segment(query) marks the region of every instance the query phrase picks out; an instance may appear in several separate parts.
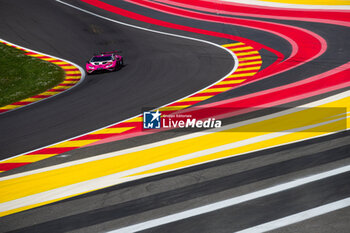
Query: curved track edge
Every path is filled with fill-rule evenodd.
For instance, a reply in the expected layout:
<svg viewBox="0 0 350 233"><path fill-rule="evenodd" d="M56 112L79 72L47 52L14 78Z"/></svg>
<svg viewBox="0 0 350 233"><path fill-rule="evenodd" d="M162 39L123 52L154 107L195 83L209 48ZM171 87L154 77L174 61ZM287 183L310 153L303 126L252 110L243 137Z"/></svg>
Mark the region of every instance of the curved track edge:
<svg viewBox="0 0 350 233"><path fill-rule="evenodd" d="M25 55L33 57L49 62L58 66L63 69L65 73L65 77L63 81L57 85L43 92L25 99L0 107L0 114L2 114L27 106L34 104L53 97L72 89L72 88L77 86L84 80L85 76L85 71L81 67L74 63L70 61L33 50L17 45L2 39L0 39L0 43L16 48L25 52Z"/></svg>

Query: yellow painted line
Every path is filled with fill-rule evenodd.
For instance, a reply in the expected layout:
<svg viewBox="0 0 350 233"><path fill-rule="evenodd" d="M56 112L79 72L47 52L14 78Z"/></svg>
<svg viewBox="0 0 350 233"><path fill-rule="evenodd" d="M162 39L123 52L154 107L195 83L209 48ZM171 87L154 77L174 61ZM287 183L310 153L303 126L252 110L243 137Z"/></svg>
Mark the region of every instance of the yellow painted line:
<svg viewBox="0 0 350 233"><path fill-rule="evenodd" d="M64 81L61 83L59 84L74 84L78 82L74 80L75 81Z"/></svg>
<svg viewBox="0 0 350 233"><path fill-rule="evenodd" d="M235 53L236 56L242 56L251 55L258 54L260 53L256 51L253 51L249 52L245 52L239 53Z"/></svg>
<svg viewBox="0 0 350 233"><path fill-rule="evenodd" d="M23 155L12 159L6 160L3 162L1 163L19 163L34 162L48 158L53 156L57 154L38 154L36 155Z"/></svg>
<svg viewBox="0 0 350 233"><path fill-rule="evenodd" d="M251 57L238 58L239 61L242 61L255 60L261 59L261 57L259 56L249 56Z"/></svg>
<svg viewBox="0 0 350 233"><path fill-rule="evenodd" d="M243 68L239 68L234 72L248 71L255 70L259 70L260 68L260 66L255 66L253 67Z"/></svg>
<svg viewBox="0 0 350 233"><path fill-rule="evenodd" d="M235 74L229 76L228 78L232 78L243 77L247 77L252 76L256 74L256 72L252 72L254 73L249 73Z"/></svg>
<svg viewBox="0 0 350 233"><path fill-rule="evenodd" d="M89 133L92 134L106 134L121 133L129 130L135 128L133 127L118 127L116 128L107 128L93 132L94 133Z"/></svg>
<svg viewBox="0 0 350 233"><path fill-rule="evenodd" d="M239 63L239 67L253 65L257 65L262 64L262 61L257 61L253 62L241 63Z"/></svg>
<svg viewBox="0 0 350 233"><path fill-rule="evenodd" d="M207 95L209 96L204 96L192 97L186 98L182 100L178 101L179 102L187 102L196 101L200 101L208 99L212 97L214 95Z"/></svg>
<svg viewBox="0 0 350 233"><path fill-rule="evenodd" d="M47 57L45 55L39 54L30 54L27 56L38 57Z"/></svg>
<svg viewBox="0 0 350 233"><path fill-rule="evenodd" d="M247 79L237 79L233 80L223 81L215 85L219 85L234 84L241 83L245 81Z"/></svg>
<svg viewBox="0 0 350 233"><path fill-rule="evenodd" d="M127 123L136 122L142 122L143 121L143 117L141 116L139 117L135 117L126 121L123 121Z"/></svg>
<svg viewBox="0 0 350 233"><path fill-rule="evenodd" d="M29 97L31 98L27 98L20 101L27 102L35 102L46 98L35 98Z"/></svg>
<svg viewBox="0 0 350 233"><path fill-rule="evenodd" d="M333 111L319 111L319 107L326 108L331 108L347 106L348 110L350 107L350 97L322 105L317 108L312 108L262 121L200 136L193 138L139 151L123 154L117 156L65 167L30 175L0 181L0 203L2 203L65 186L109 175L152 164L181 156L187 155L209 149L215 148L232 143L236 143L236 147L230 147L195 158L190 157L182 162L171 163L173 165L165 165L161 168L150 168L142 172L135 172L131 175L157 171L166 171L170 166L177 167L187 166L199 161L204 162L210 161L214 159L220 159L237 154L249 152L260 148L266 148L266 144L270 146L275 146L325 134L331 132L342 130L344 125L339 122L328 123L321 126L315 127L314 131L306 130L299 132L294 132L291 130L310 125L327 122L329 117L339 114ZM269 138L265 140L262 137L260 141L243 144L244 140L250 140L263 135L271 135L275 138ZM283 131L287 134L275 133Z"/></svg>
<svg viewBox="0 0 350 233"><path fill-rule="evenodd" d="M64 142L48 147L49 148L53 148L70 147L79 147L87 145L97 141L100 141L98 140L77 140L73 141L68 141Z"/></svg>
<svg viewBox="0 0 350 233"><path fill-rule="evenodd" d="M62 86L58 85L53 88L51 89L54 90L67 89L71 88L73 86Z"/></svg>
<svg viewBox="0 0 350 233"><path fill-rule="evenodd" d="M68 81L67 79L71 79L73 81L78 81L76 82L80 81L81 78L78 76L73 76L67 75L65 80Z"/></svg>
<svg viewBox="0 0 350 233"><path fill-rule="evenodd" d="M40 93L40 95L54 95L62 92L58 91L57 92L55 91L49 91L47 92Z"/></svg>
<svg viewBox="0 0 350 233"><path fill-rule="evenodd" d="M190 106L192 105L182 105L180 106L169 106L163 107L157 110L162 111L174 111L181 110Z"/></svg>
<svg viewBox="0 0 350 233"><path fill-rule="evenodd" d="M228 48L226 47L231 47L245 45L244 43L240 42L237 43L227 44L221 46Z"/></svg>
<svg viewBox="0 0 350 233"><path fill-rule="evenodd" d="M330 124L323 126L318 127L313 130L321 132L316 132L302 131L297 133L293 133L281 136L275 138L252 144L247 145L240 147L219 152L196 158L176 163L147 171L134 174L131 176L136 176L161 172L165 172L185 167L203 163L232 156L235 155L247 153L258 150L260 150L278 145L281 145L295 141L298 141L304 139L323 135L325 132L320 131L342 130L343 123L339 122L335 122ZM230 136L236 136L235 134Z"/></svg>
<svg viewBox="0 0 350 233"><path fill-rule="evenodd" d="M348 0L260 0L258 1L267 2L273 2L291 4L310 5L350 5L350 1Z"/></svg>
<svg viewBox="0 0 350 233"><path fill-rule="evenodd" d="M66 74L81 74L79 70L75 70L77 71L65 71Z"/></svg>
<svg viewBox="0 0 350 233"><path fill-rule="evenodd" d="M59 59L53 58L39 58L46 61L50 61L57 60Z"/></svg>
<svg viewBox="0 0 350 233"><path fill-rule="evenodd" d="M67 74L65 78L66 79L75 79L80 80L80 77L78 76Z"/></svg>
<svg viewBox="0 0 350 233"><path fill-rule="evenodd" d="M238 51L250 50L254 49L250 46L245 46L247 47L241 47L230 49L230 50L235 52Z"/></svg>
<svg viewBox="0 0 350 233"><path fill-rule="evenodd" d="M205 135L194 138L148 149L90 162L21 177L0 181L0 201L1 203L56 188L112 174L153 163L180 156L244 140L273 132L278 132L318 123L324 122L328 115L327 111L321 112L316 108L312 108L306 110L243 126L210 134ZM328 126L320 127L320 132L306 132L302 138L306 138L315 135L339 130L340 125L334 128ZM343 106L350 103L350 96L332 104L327 104L319 107L332 107ZM282 142L278 137L271 141L272 145L278 145ZM253 144L246 148L246 151L252 150ZM300 134L297 132L291 132L291 134ZM231 150L229 156L233 155Z"/></svg>
<svg viewBox="0 0 350 233"><path fill-rule="evenodd" d="M72 196L68 196L64 198L60 198L53 200L49 201L45 201L37 204L27 206L15 209L10 210L8 211L0 212L0 217L1 217L15 213L16 213L27 210L33 208L41 206L47 204L55 202L71 197L75 196L77 195L70 195Z"/></svg>
<svg viewBox="0 0 350 233"><path fill-rule="evenodd" d="M199 93L210 93L219 92L223 92L228 90L232 88L230 87L227 87L223 88L213 88L204 90Z"/></svg>
<svg viewBox="0 0 350 233"><path fill-rule="evenodd" d="M22 105L7 105L0 108L1 109L8 109L9 110L14 109L20 107L22 107Z"/></svg>
<svg viewBox="0 0 350 233"><path fill-rule="evenodd" d="M66 62L61 61L63 62L52 62L53 64L60 65L70 64Z"/></svg>
<svg viewBox="0 0 350 233"><path fill-rule="evenodd" d="M61 66L61 68L65 70L68 69L76 69L78 71L80 70L78 69L74 66Z"/></svg>

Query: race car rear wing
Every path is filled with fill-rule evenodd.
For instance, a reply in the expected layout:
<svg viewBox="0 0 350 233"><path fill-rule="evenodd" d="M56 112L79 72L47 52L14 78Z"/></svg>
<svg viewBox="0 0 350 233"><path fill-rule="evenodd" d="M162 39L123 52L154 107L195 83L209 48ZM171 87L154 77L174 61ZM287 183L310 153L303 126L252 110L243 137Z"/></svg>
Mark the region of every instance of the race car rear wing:
<svg viewBox="0 0 350 233"><path fill-rule="evenodd" d="M109 54L115 54L122 53L122 51L110 51L108 52L96 52L92 55L95 56Z"/></svg>
<svg viewBox="0 0 350 233"><path fill-rule="evenodd" d="M103 52L100 54L111 54L120 53L123 51L111 51L107 52Z"/></svg>

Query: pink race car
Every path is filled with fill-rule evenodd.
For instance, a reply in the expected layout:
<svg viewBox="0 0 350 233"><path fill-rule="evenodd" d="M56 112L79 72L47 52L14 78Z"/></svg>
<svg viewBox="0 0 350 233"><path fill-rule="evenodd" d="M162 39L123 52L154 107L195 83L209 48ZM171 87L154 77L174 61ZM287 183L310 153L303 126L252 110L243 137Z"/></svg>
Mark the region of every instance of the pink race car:
<svg viewBox="0 0 350 233"><path fill-rule="evenodd" d="M86 70L87 74L90 74L96 71L102 71L106 70L110 71L114 71L121 68L123 65L123 57L117 54L117 51L112 51L110 52L106 52L95 55L86 63Z"/></svg>

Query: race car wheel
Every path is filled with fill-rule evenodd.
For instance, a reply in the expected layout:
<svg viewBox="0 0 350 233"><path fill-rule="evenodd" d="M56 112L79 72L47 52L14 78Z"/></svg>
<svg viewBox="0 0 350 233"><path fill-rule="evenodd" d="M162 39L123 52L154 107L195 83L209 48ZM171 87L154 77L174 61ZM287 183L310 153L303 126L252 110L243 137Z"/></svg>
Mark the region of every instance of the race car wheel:
<svg viewBox="0 0 350 233"><path fill-rule="evenodd" d="M123 65L123 61L121 60L119 61L118 62L118 69L121 69Z"/></svg>

